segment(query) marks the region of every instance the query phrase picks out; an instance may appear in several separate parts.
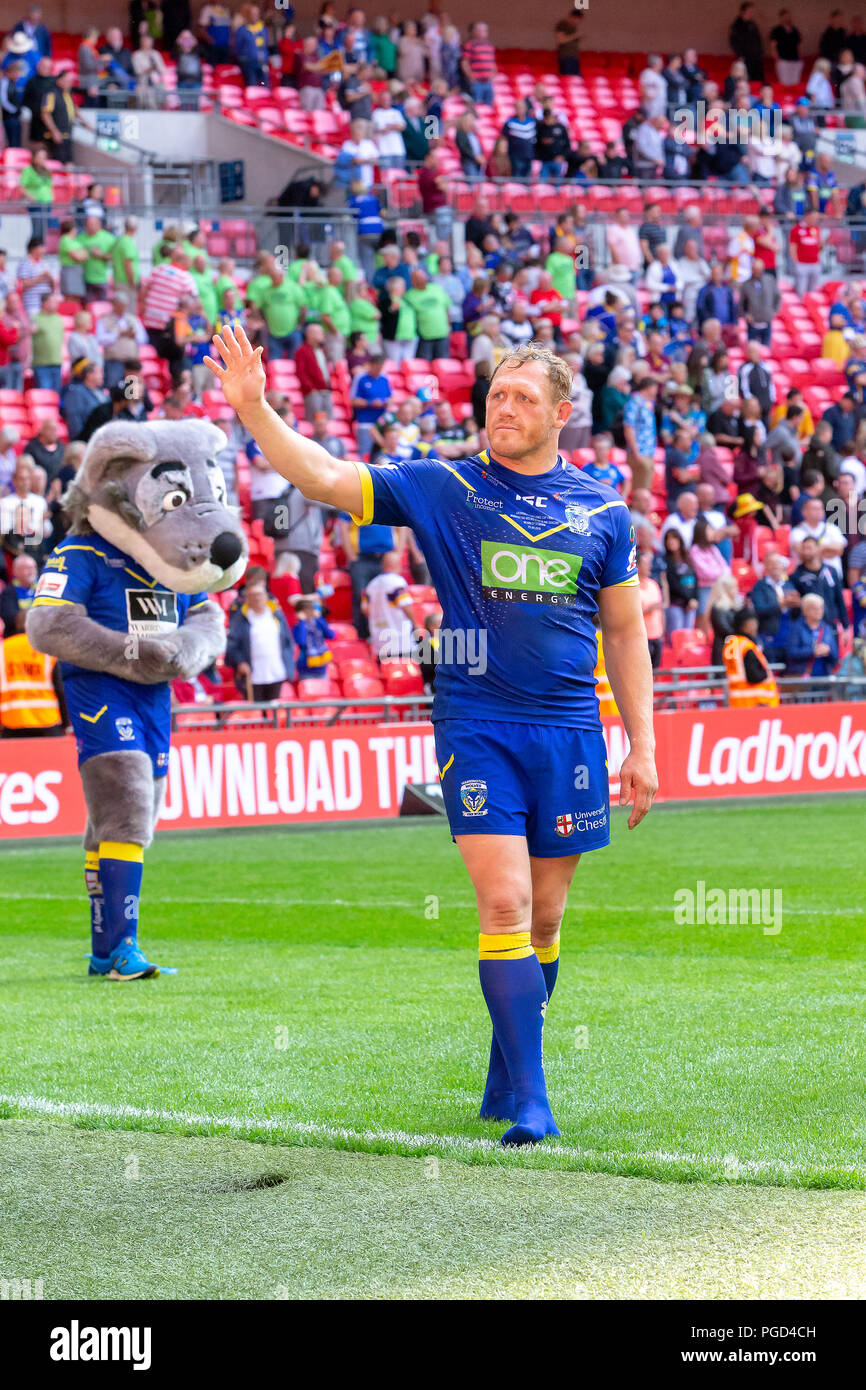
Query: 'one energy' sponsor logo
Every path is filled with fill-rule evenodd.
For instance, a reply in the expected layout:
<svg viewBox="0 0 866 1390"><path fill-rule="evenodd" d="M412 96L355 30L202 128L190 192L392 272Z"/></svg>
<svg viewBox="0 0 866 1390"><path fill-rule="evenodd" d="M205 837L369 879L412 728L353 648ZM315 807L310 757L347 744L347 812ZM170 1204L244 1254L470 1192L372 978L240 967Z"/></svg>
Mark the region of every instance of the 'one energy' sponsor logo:
<svg viewBox="0 0 866 1390"><path fill-rule="evenodd" d="M525 547L496 541L481 540L483 594L487 599L568 606L574 603L578 587L577 581L582 563L582 556L559 551Z"/></svg>

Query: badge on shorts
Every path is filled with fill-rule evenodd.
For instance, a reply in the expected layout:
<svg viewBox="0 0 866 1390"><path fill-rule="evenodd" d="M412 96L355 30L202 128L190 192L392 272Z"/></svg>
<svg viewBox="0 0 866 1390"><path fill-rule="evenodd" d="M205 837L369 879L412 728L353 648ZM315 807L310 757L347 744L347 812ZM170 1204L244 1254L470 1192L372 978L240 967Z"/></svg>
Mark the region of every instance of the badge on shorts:
<svg viewBox="0 0 866 1390"><path fill-rule="evenodd" d="M116 730L121 741L130 741L134 739L134 731L131 718L126 717L118 717L115 721Z"/></svg>
<svg viewBox="0 0 866 1390"><path fill-rule="evenodd" d="M565 508L566 522L569 530L578 535L588 534L590 530L589 509L581 504L568 504Z"/></svg>
<svg viewBox="0 0 866 1390"><path fill-rule="evenodd" d="M461 799L467 814L475 816L488 813L484 808L487 798L487 783L483 780L468 780L461 783L460 792Z"/></svg>
<svg viewBox="0 0 866 1390"><path fill-rule="evenodd" d="M573 834L575 828L573 818L570 812L557 817L555 823L555 829L557 834L562 837L567 837Z"/></svg>

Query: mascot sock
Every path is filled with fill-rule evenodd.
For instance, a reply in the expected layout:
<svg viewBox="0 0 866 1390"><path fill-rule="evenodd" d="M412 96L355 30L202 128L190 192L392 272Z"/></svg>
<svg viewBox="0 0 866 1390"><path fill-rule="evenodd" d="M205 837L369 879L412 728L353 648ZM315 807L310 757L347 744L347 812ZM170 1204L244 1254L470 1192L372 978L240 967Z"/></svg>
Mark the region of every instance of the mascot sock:
<svg viewBox="0 0 866 1390"><path fill-rule="evenodd" d="M99 854L95 851L85 851L85 880L90 906L92 956L105 959L108 954L103 894L99 874Z"/></svg>
<svg viewBox="0 0 866 1390"><path fill-rule="evenodd" d="M109 956L126 936L137 940L139 901L143 871L143 848L138 844L104 841L99 845L99 874L104 898L105 954Z"/></svg>
<svg viewBox="0 0 866 1390"><path fill-rule="evenodd" d="M546 1135L559 1135L547 1099L542 1056L543 1025L547 996L543 972L530 943L530 933L526 931L512 934L479 934L479 978L496 1037L503 1055L514 1092L516 1122L501 1139L504 1146L539 1142Z"/></svg>
<svg viewBox="0 0 866 1390"><path fill-rule="evenodd" d="M480 1118L500 1120L512 1120L517 1118L513 1091L504 1057L494 1031L492 1038L487 1079L480 1112ZM556 984L559 962L559 937L551 946L533 948L541 966L549 1002Z"/></svg>

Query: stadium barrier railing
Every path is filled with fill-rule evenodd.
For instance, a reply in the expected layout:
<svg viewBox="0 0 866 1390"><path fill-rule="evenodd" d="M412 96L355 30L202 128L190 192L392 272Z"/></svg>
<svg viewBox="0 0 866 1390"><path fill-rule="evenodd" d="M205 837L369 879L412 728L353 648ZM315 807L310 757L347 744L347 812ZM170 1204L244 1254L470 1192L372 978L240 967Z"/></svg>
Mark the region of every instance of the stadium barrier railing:
<svg viewBox="0 0 866 1390"><path fill-rule="evenodd" d="M219 730L234 727L331 727L341 724L397 723L428 718L433 702L433 695L350 697L325 695L318 701L280 700L269 702L236 701L201 705L176 705L172 710L172 729ZM666 668L654 675L654 707L656 711L730 707L724 668L711 666ZM774 666L781 704L832 703L866 699L866 676L784 676L782 668Z"/></svg>

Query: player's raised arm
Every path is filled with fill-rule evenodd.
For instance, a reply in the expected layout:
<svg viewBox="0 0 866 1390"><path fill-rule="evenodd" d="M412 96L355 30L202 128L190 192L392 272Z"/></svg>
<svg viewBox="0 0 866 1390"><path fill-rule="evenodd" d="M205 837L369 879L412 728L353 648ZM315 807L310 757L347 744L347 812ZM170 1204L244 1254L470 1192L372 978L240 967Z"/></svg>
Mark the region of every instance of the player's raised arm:
<svg viewBox="0 0 866 1390"><path fill-rule="evenodd" d="M353 462L335 459L322 447L285 424L265 400L266 377L261 362L262 348L253 349L242 327L235 333L228 325L212 340L222 363L208 356L204 360L219 381L227 403L235 409L240 420L256 441L271 467L296 486L307 499L324 503L359 517L365 512L360 472Z"/></svg>

